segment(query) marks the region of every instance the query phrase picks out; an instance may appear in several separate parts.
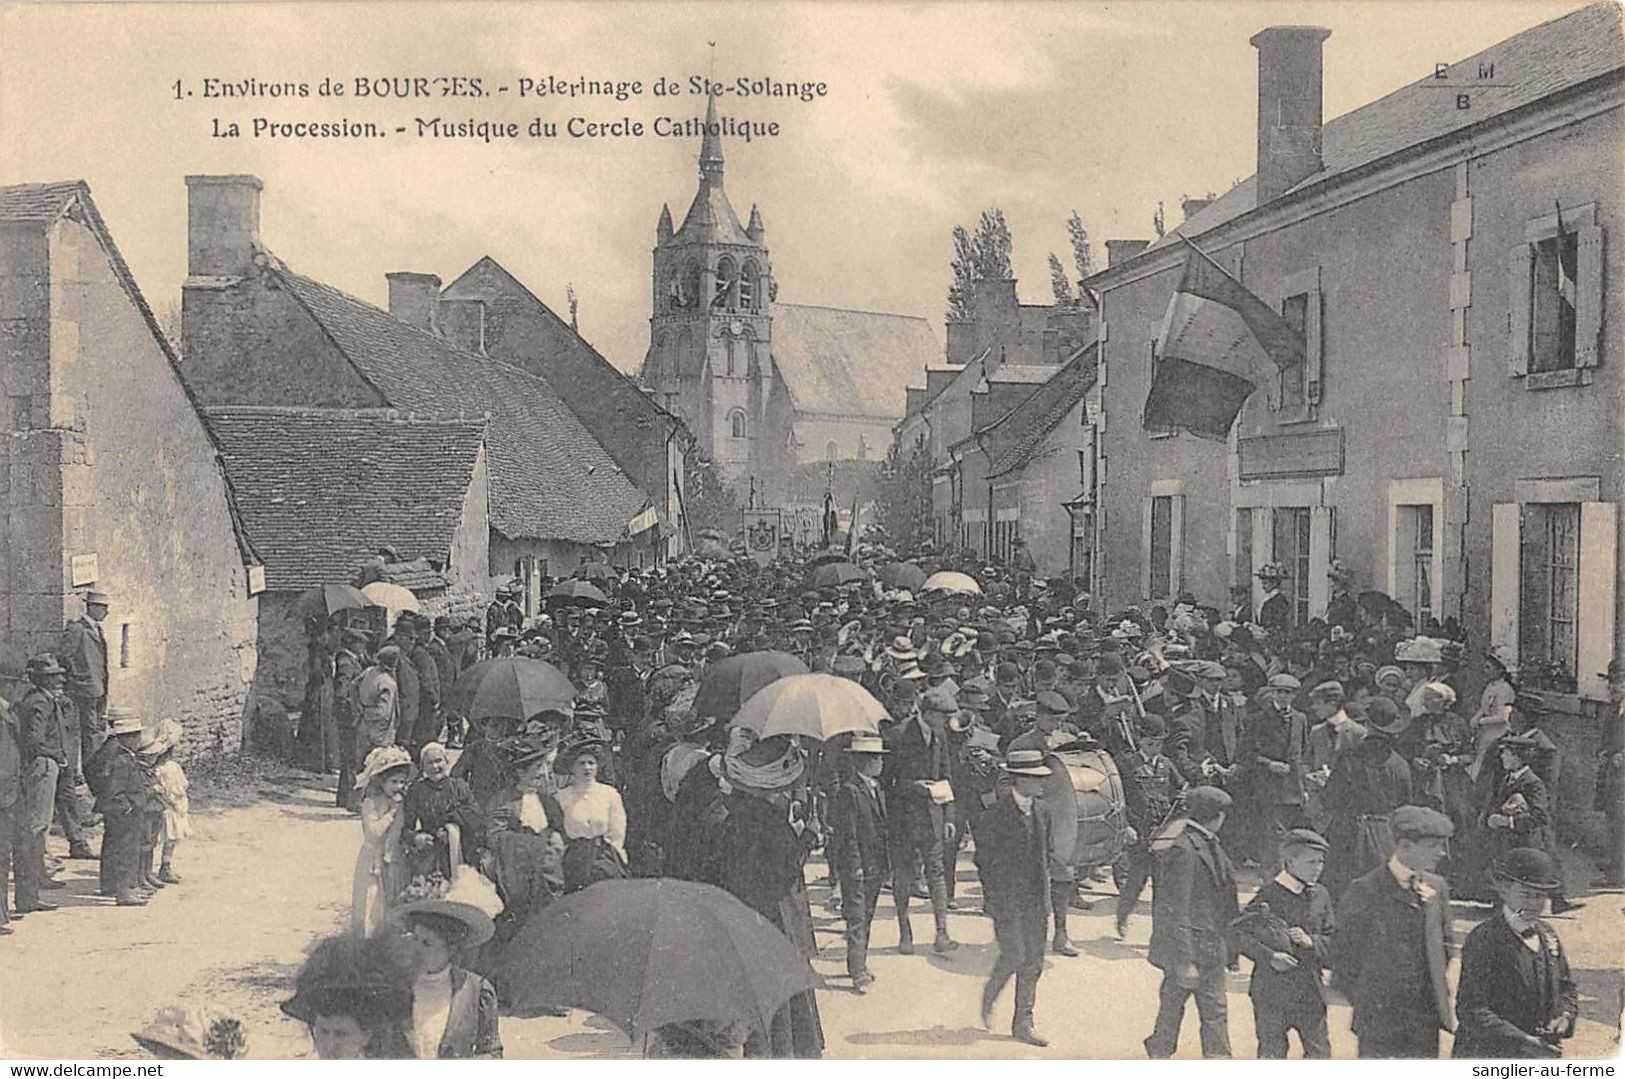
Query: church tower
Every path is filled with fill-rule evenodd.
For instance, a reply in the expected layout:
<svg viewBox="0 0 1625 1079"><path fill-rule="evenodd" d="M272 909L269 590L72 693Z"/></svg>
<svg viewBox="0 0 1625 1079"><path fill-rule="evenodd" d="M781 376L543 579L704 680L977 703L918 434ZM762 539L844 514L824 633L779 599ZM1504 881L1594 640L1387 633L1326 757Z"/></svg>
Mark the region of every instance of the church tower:
<svg viewBox="0 0 1625 1079"><path fill-rule="evenodd" d="M774 376L771 355L771 303L775 291L761 216L753 205L747 226L741 224L724 191L724 163L714 94L709 98L699 155L699 188L680 226L674 230L669 208L662 206L653 255L651 337L640 378L660 404L683 419L726 480L744 485L748 476L765 482L790 432L775 436L765 421Z"/></svg>

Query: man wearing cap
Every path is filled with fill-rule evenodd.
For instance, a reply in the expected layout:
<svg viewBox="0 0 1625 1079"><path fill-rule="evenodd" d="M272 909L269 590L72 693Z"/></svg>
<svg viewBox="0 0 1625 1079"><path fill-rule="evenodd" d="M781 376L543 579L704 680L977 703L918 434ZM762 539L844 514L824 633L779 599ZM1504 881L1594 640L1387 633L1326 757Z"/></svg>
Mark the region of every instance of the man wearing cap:
<svg viewBox="0 0 1625 1079"><path fill-rule="evenodd" d="M1321 797L1336 759L1347 749L1363 740L1366 735L1366 727L1347 714L1343 706L1345 689L1340 682L1330 680L1317 683L1308 693L1309 723L1306 745L1306 811L1312 826L1323 829L1327 824Z"/></svg>
<svg viewBox="0 0 1625 1079"><path fill-rule="evenodd" d="M1049 907L1052 821L1050 811L1042 797L1043 781L1051 772L1039 750L1011 750L1000 767L1012 782L978 821L975 856L987 911L993 917L998 954L981 996L981 1017L984 1027L990 1026L993 1005L1012 975L1017 983L1011 1034L1018 1040L1041 1047L1049 1043L1034 1030L1033 1019L1037 985L1043 969Z"/></svg>
<svg viewBox="0 0 1625 1079"><path fill-rule="evenodd" d="M1143 1043L1150 1059L1170 1059L1176 1051L1187 999L1195 995L1200 1023L1200 1039L1204 1058L1230 1058L1224 974L1237 960L1228 930L1239 914L1233 867L1217 836L1233 800L1225 791L1213 786L1195 786L1186 791L1185 812L1152 841L1153 869L1153 921L1148 960L1163 973L1153 1033Z"/></svg>
<svg viewBox="0 0 1625 1079"><path fill-rule="evenodd" d="M947 921L947 893L942 844L948 833L942 807L953 799L946 722L959 711L950 694L940 688L921 697L919 714L893 724L883 735L889 753L882 779L886 797L894 898L899 926L899 952L912 955L914 945L909 912L917 857L923 863L936 930L934 950L942 954L959 946L949 937Z"/></svg>
<svg viewBox="0 0 1625 1079"><path fill-rule="evenodd" d="M1152 867L1150 843L1188 787L1188 782L1163 751L1167 734L1166 725L1160 716L1149 714L1140 718L1135 727L1132 747L1114 757L1123 780L1125 807L1130 825L1135 833L1135 841L1126 847L1121 857L1122 870L1116 906L1115 926L1118 938L1125 937L1128 918L1136 906Z"/></svg>
<svg viewBox="0 0 1625 1079"><path fill-rule="evenodd" d="M1450 899L1447 883L1434 872L1454 830L1449 818L1433 809L1407 804L1393 811L1394 852L1391 859L1350 883L1337 905L1333 968L1334 982L1349 998L1360 1058L1437 1058L1440 1030L1453 1028L1453 1015L1445 971L1454 948L1450 930Z"/></svg>
<svg viewBox="0 0 1625 1079"><path fill-rule="evenodd" d="M333 656L334 718L336 742L334 755L338 773L335 804L341 808L350 806L354 800L354 781L356 772L355 745L357 721L356 687L367 665L365 657L369 639L365 632L352 628L343 631Z"/></svg>
<svg viewBox="0 0 1625 1079"><path fill-rule="evenodd" d="M63 691L67 673L53 654L43 653L30 658L25 668L31 688L13 707L19 732L19 752L22 790L21 831L17 844L17 913L54 909L54 905L40 900L39 889L52 887L45 870L46 836L61 792L60 771L69 761L70 718L73 706Z"/></svg>
<svg viewBox="0 0 1625 1079"><path fill-rule="evenodd" d="M1294 828L1285 833L1281 843L1282 869L1259 889L1236 924L1238 948L1254 963L1249 992L1254 1012L1258 1059L1285 1059L1288 1047L1287 1032L1297 1030L1305 1059L1329 1059L1330 1052L1323 970L1331 958L1331 942L1335 923L1331 896L1318 881L1325 865L1328 843L1313 830Z"/></svg>
<svg viewBox="0 0 1625 1079"><path fill-rule="evenodd" d="M1553 927L1541 918L1549 896L1562 885L1553 860L1546 852L1530 848L1512 848L1497 861L1492 878L1501 901L1499 911L1480 923L1468 936L1462 950L1456 1009L1458 1025L1451 1056L1456 1059L1495 1058L1552 1058L1562 1056L1561 1042L1573 1035L1578 1012L1578 994L1562 944Z"/></svg>
<svg viewBox="0 0 1625 1079"><path fill-rule="evenodd" d="M1253 785L1260 812L1259 861L1273 865L1279 853L1281 837L1289 830L1306 824L1304 777L1307 755L1308 719L1291 705L1302 684L1287 673L1272 676L1259 694L1259 702L1246 729L1246 747L1242 755L1245 765L1254 772Z"/></svg>
<svg viewBox="0 0 1625 1079"><path fill-rule="evenodd" d="M495 599L487 609L485 621L485 634L488 641L494 639L497 629L506 626L518 631L523 622L523 611L515 601L519 591L510 582L497 586Z"/></svg>
<svg viewBox="0 0 1625 1079"><path fill-rule="evenodd" d="M846 924L846 966L855 991L863 993L875 979L867 964L869 934L879 892L889 870L885 799L878 781L888 752L881 738L858 734L846 748L852 767L834 794L831 807L831 852L840 893L842 914Z"/></svg>

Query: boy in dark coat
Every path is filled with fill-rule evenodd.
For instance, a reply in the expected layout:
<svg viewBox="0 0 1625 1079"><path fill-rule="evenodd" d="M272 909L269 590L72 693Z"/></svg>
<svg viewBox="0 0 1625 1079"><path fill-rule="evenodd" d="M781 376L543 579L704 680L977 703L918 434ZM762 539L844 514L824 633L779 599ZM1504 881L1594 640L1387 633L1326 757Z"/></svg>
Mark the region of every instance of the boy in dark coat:
<svg viewBox="0 0 1625 1079"><path fill-rule="evenodd" d="M1395 849L1390 859L1352 882L1339 900L1336 912L1337 931L1333 968L1336 984L1349 997L1360 1058L1435 1058L1438 1054L1440 1029L1452 1029L1453 1019L1445 973L1452 951L1449 887L1435 871L1454 829L1448 817L1432 809L1406 804L1393 811L1391 822Z"/></svg>
<svg viewBox="0 0 1625 1079"><path fill-rule="evenodd" d="M1196 996L1204 1058L1230 1058L1224 974L1237 960L1229 932L1239 913L1232 865L1217 836L1233 800L1216 786L1195 786L1186 792L1185 814L1152 840L1153 870L1153 924L1148 960L1163 972L1157 1016L1152 1034L1143 1043L1150 1059L1170 1059L1176 1050L1187 998Z"/></svg>
<svg viewBox="0 0 1625 1079"><path fill-rule="evenodd" d="M1335 914L1328 891L1317 882L1325 865L1328 843L1319 834L1307 829L1288 830L1281 845L1282 871L1261 887L1236 924L1237 948L1255 962L1249 992L1253 1004L1258 1059L1285 1059L1288 1047L1287 1032L1297 1030L1305 1059L1329 1059L1330 1053L1323 971L1329 960Z"/></svg>
<svg viewBox="0 0 1625 1079"><path fill-rule="evenodd" d="M981 1017L984 1027L990 1026L993 1005L1012 975L1016 980L1016 998L1011 1033L1016 1039L1040 1047L1048 1044L1032 1027L1038 978L1042 975L1048 924L1051 815L1041 796L1044 778L1051 774L1039 750L1018 750L1010 752L1001 766L1012 782L979 820L974 857L983 888L985 908L993 919L999 954L981 995Z"/></svg>
<svg viewBox="0 0 1625 1079"><path fill-rule="evenodd" d="M151 792L151 775L142 768L135 751L144 730L140 716L126 709L109 709L108 740L96 751L87 770L96 797L95 810L104 816L104 833L101 851L100 889L103 894L114 896L118 906L141 906L147 901L139 886L140 855L145 841L143 829Z"/></svg>
<svg viewBox="0 0 1625 1079"><path fill-rule="evenodd" d="M1562 886L1552 858L1543 851L1530 848L1513 848L1497 862L1493 880L1501 901L1501 909L1470 932L1463 949L1456 1012L1459 1025L1453 1047L1452 1058L1549 1058L1562 1056L1561 1041L1573 1035L1578 1009L1577 989L1556 931L1540 917L1551 895Z"/></svg>
<svg viewBox="0 0 1625 1079"><path fill-rule="evenodd" d="M830 847L839 884L842 912L846 925L847 970L855 991L863 993L876 978L866 965L869 934L879 892L889 870L885 799L877 781L888 751L879 737L857 736L846 749L851 761L851 771L835 792L831 812L833 832Z"/></svg>

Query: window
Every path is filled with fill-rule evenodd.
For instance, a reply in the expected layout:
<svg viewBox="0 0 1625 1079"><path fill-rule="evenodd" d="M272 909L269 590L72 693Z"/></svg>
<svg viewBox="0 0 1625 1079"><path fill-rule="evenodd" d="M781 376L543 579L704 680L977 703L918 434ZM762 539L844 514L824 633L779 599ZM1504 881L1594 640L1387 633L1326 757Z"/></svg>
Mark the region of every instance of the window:
<svg viewBox="0 0 1625 1079"><path fill-rule="evenodd" d="M1301 335L1304 347L1302 363L1282 370L1273 395L1276 423L1299 423L1313 420L1322 395L1322 302L1320 268L1316 266L1290 276L1280 283L1283 297L1280 308L1283 320Z"/></svg>
<svg viewBox="0 0 1625 1079"><path fill-rule="evenodd" d="M733 291L737 275L734 262L728 258L724 258L718 263L714 285L714 292L711 302L712 307L733 307Z"/></svg>
<svg viewBox="0 0 1625 1079"><path fill-rule="evenodd" d="M1424 626L1429 619L1436 618L1437 602L1436 584L1434 580L1435 538L1436 523L1433 504L1398 505L1396 513L1398 559L1395 567L1397 600L1411 613L1418 627Z"/></svg>
<svg viewBox="0 0 1625 1079"><path fill-rule="evenodd" d="M1148 347L1149 365L1147 387L1155 385L1159 359L1156 352L1156 343L1154 339ZM1176 428L1168 426L1145 425L1144 429L1149 438L1161 438L1170 437L1176 434Z"/></svg>
<svg viewBox="0 0 1625 1079"><path fill-rule="evenodd" d="M755 311L758 291L759 273L755 263L748 260L744 265L739 277L738 288L738 307L744 311Z"/></svg>
<svg viewBox="0 0 1625 1079"><path fill-rule="evenodd" d="M1173 499L1170 495L1151 498L1151 524L1150 537L1151 559L1151 590L1148 598L1166 598L1174 594L1172 575L1172 517Z"/></svg>
<svg viewBox="0 0 1625 1079"><path fill-rule="evenodd" d="M1178 481L1154 481L1150 497L1143 498L1140 545L1141 594L1148 600L1172 599L1183 588L1183 561L1184 495L1177 493Z"/></svg>
<svg viewBox="0 0 1625 1079"><path fill-rule="evenodd" d="M1309 608L1311 514L1309 507L1285 507L1273 509L1273 547L1272 560L1280 564L1287 577L1281 584L1283 594L1291 601L1295 625L1304 625L1309 619Z"/></svg>
<svg viewBox="0 0 1625 1079"><path fill-rule="evenodd" d="M125 621L120 628L119 661L120 668L125 669L129 668L130 664L131 636L131 624Z"/></svg>
<svg viewBox="0 0 1625 1079"><path fill-rule="evenodd" d="M1282 414L1297 414L1305 412L1307 404L1304 365L1293 365L1281 370L1279 377L1279 393L1277 408ZM1287 297L1282 303L1281 313L1284 321L1301 335L1306 333L1309 296L1306 292Z"/></svg>
<svg viewBox="0 0 1625 1079"><path fill-rule="evenodd" d="M1579 245L1577 232L1567 232L1534 242L1531 287L1529 337L1529 371L1534 372L1568 370L1575 367L1576 349L1577 282Z"/></svg>
<svg viewBox="0 0 1625 1079"><path fill-rule="evenodd" d="M1248 588L1250 597L1252 587L1254 570L1252 547L1253 543L1253 510L1249 508L1238 508L1235 512L1235 555L1232 574L1232 585Z"/></svg>
<svg viewBox="0 0 1625 1079"><path fill-rule="evenodd" d="M701 272L697 263L691 262L686 265L682 279L682 283L676 297L676 306L683 309L693 309L700 306Z"/></svg>
<svg viewBox="0 0 1625 1079"><path fill-rule="evenodd" d="M825 452L825 460L832 462L836 460L838 451L836 442L831 440L826 443Z"/></svg>
<svg viewBox="0 0 1625 1079"><path fill-rule="evenodd" d="M1580 506L1576 503L1546 503L1527 506L1523 526L1520 565L1521 586L1519 655L1523 666L1539 665L1567 679L1576 676L1578 654L1579 562Z"/></svg>
<svg viewBox="0 0 1625 1079"><path fill-rule="evenodd" d="M737 336L725 336L725 368L727 377L735 377L739 372L738 356L743 344Z"/></svg>
<svg viewBox="0 0 1625 1079"><path fill-rule="evenodd" d="M747 437L745 413L740 409L735 409L730 414L730 429L731 437L737 439L743 439Z"/></svg>

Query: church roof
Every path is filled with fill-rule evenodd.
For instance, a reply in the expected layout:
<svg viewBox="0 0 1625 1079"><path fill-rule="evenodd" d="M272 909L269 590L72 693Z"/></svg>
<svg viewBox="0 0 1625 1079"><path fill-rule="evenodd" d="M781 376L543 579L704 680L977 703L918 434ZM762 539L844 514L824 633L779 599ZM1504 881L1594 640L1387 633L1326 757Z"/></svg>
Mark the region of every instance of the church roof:
<svg viewBox="0 0 1625 1079"><path fill-rule="evenodd" d="M724 191L720 176L717 180L703 179L680 228L670 241L677 244L701 242L757 246L746 233Z"/></svg>
<svg viewBox="0 0 1625 1079"><path fill-rule="evenodd" d="M321 325L341 351L394 408L432 415L490 416L487 437L491 527L509 538L551 539L607 546L625 538L630 523L650 502L544 380L506 362L456 349L441 339L335 288L295 273L273 260L272 269Z"/></svg>
<svg viewBox="0 0 1625 1079"><path fill-rule="evenodd" d="M1325 123L1323 130L1323 168L1292 189L1298 191L1406 149L1497 117L1598 77L1621 70L1621 9L1613 2L1596 3L1528 29L1448 67L1449 84L1470 87L1481 70L1493 67L1496 86L1473 91L1471 110L1457 108L1455 93L1439 91L1439 80L1430 75ZM1159 250L1182 236L1195 237L1257 208L1256 177L1248 177L1152 245L1149 250Z"/></svg>
<svg viewBox="0 0 1625 1079"><path fill-rule="evenodd" d="M921 317L775 302L772 306L772 357L798 411L867 415L885 419L902 418L905 410L905 391L910 378L940 352L929 322Z"/></svg>
<svg viewBox="0 0 1625 1079"><path fill-rule="evenodd" d="M445 566L463 513L485 429L484 418L447 420L410 417L388 410L355 410L253 406L220 406L207 411L220 443L223 463L234 484L247 531L264 555L268 590L296 590L349 580L361 563L386 543L407 559L425 558Z"/></svg>

